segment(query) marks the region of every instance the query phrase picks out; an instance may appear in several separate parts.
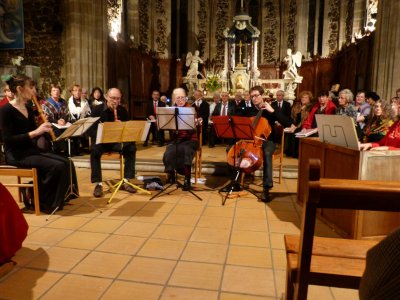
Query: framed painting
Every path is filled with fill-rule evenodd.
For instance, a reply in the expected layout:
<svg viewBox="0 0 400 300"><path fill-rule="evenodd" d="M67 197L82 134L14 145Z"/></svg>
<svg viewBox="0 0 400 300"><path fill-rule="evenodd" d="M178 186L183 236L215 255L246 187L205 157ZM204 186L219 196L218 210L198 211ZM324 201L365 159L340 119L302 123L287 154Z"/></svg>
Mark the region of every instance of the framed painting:
<svg viewBox="0 0 400 300"><path fill-rule="evenodd" d="M19 49L24 49L24 30L23 7L23 0L0 0L0 50Z"/></svg>

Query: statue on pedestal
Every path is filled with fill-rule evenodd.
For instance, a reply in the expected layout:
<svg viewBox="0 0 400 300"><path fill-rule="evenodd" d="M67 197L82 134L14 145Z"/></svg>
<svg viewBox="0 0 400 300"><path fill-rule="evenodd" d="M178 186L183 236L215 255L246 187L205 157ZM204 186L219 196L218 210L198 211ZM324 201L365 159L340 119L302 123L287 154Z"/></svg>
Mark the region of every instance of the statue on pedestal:
<svg viewBox="0 0 400 300"><path fill-rule="evenodd" d="M197 49L192 56L192 52L188 52L186 58L186 66L189 67L186 77L189 79L190 78L197 78L197 76L199 73L198 67L199 63L203 63L203 61L199 56L200 53Z"/></svg>
<svg viewBox="0 0 400 300"><path fill-rule="evenodd" d="M287 64L287 70L283 72L284 78L285 79L294 79L294 82L299 83L302 81L303 77L298 75L297 70L297 68L301 66L302 55L300 51L298 51L294 54L292 54L292 50L289 48L287 51L287 55L284 59L284 62L288 63Z"/></svg>

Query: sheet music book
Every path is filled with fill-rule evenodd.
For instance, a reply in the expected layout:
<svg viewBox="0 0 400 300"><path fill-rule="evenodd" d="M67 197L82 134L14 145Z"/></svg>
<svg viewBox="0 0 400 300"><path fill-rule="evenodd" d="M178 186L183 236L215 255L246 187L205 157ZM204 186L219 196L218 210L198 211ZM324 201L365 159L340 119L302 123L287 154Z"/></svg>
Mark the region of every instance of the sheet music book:
<svg viewBox="0 0 400 300"><path fill-rule="evenodd" d="M157 107L156 109L157 119L157 123L158 129L171 130L196 130L195 120L194 116L195 116L195 107ZM177 117L177 120L174 118Z"/></svg>
<svg viewBox="0 0 400 300"><path fill-rule="evenodd" d="M144 135L146 138L147 134L145 136L144 133L145 125L150 124L145 121L127 121L125 122L109 122L99 123L98 126L96 138L96 144L107 143L116 143L136 141L142 141Z"/></svg>
<svg viewBox="0 0 400 300"><path fill-rule="evenodd" d="M140 141L145 142L149 132L151 125L152 122L156 122L156 120L146 120L146 121L142 135Z"/></svg>
<svg viewBox="0 0 400 300"><path fill-rule="evenodd" d="M318 133L318 128L313 128L311 129L306 129L304 132L303 130L295 134L295 137L301 138L302 137L307 137L312 135L316 133Z"/></svg>
<svg viewBox="0 0 400 300"><path fill-rule="evenodd" d="M69 122L68 122L64 125L60 125L56 123L52 123L52 125L59 129L64 129L69 128L72 124Z"/></svg>
<svg viewBox="0 0 400 300"><path fill-rule="evenodd" d="M80 136L86 132L99 118L100 117L90 117L86 118L80 119L73 123L73 124L69 123L70 125L56 140L56 141L66 139L71 137L75 137Z"/></svg>

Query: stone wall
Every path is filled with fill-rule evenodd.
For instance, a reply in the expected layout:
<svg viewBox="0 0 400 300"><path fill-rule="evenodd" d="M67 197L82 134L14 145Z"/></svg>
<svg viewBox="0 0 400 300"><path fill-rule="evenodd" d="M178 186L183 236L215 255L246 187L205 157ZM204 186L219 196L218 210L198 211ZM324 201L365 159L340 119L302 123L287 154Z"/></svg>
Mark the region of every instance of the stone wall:
<svg viewBox="0 0 400 300"><path fill-rule="evenodd" d="M63 27L61 17L61 1L55 0L24 0L24 27L25 49L15 50L0 50L0 65L11 65L11 58L19 56L24 56L23 65L32 65L39 66L41 70L40 80L38 84L39 88L39 94L44 97L47 97L49 89L51 83L57 83L63 86L65 81L61 76L61 70L64 60L62 55L61 36L63 31Z"/></svg>

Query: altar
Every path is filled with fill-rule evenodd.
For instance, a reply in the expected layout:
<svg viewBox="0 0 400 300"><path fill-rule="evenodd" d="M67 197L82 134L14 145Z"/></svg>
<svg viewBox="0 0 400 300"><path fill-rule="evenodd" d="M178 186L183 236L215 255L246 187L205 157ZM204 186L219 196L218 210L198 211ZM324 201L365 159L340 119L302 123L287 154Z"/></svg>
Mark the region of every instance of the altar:
<svg viewBox="0 0 400 300"><path fill-rule="evenodd" d="M210 97L215 91L224 92L228 92L231 96L237 92L249 91L251 87L258 85L263 87L266 95L271 94L274 96L279 89L285 92L285 99L291 101L296 98L295 91L297 87L302 81L302 77L297 74L297 69L301 64L302 54L298 51L293 54L291 49L287 49L287 56L283 59L287 66L287 70L283 72L284 78L280 79L268 79L260 77L261 73L258 67L260 30L252 25L250 16L246 13L242 11L233 18L233 24L230 28L226 28L223 33L224 37L224 59L222 70L218 73L210 72L206 70L202 72L198 72L197 68L199 63L203 62L196 49L194 56L190 51L187 55L186 64L189 68L184 81L188 88L190 96L197 89L203 91L204 95Z"/></svg>

